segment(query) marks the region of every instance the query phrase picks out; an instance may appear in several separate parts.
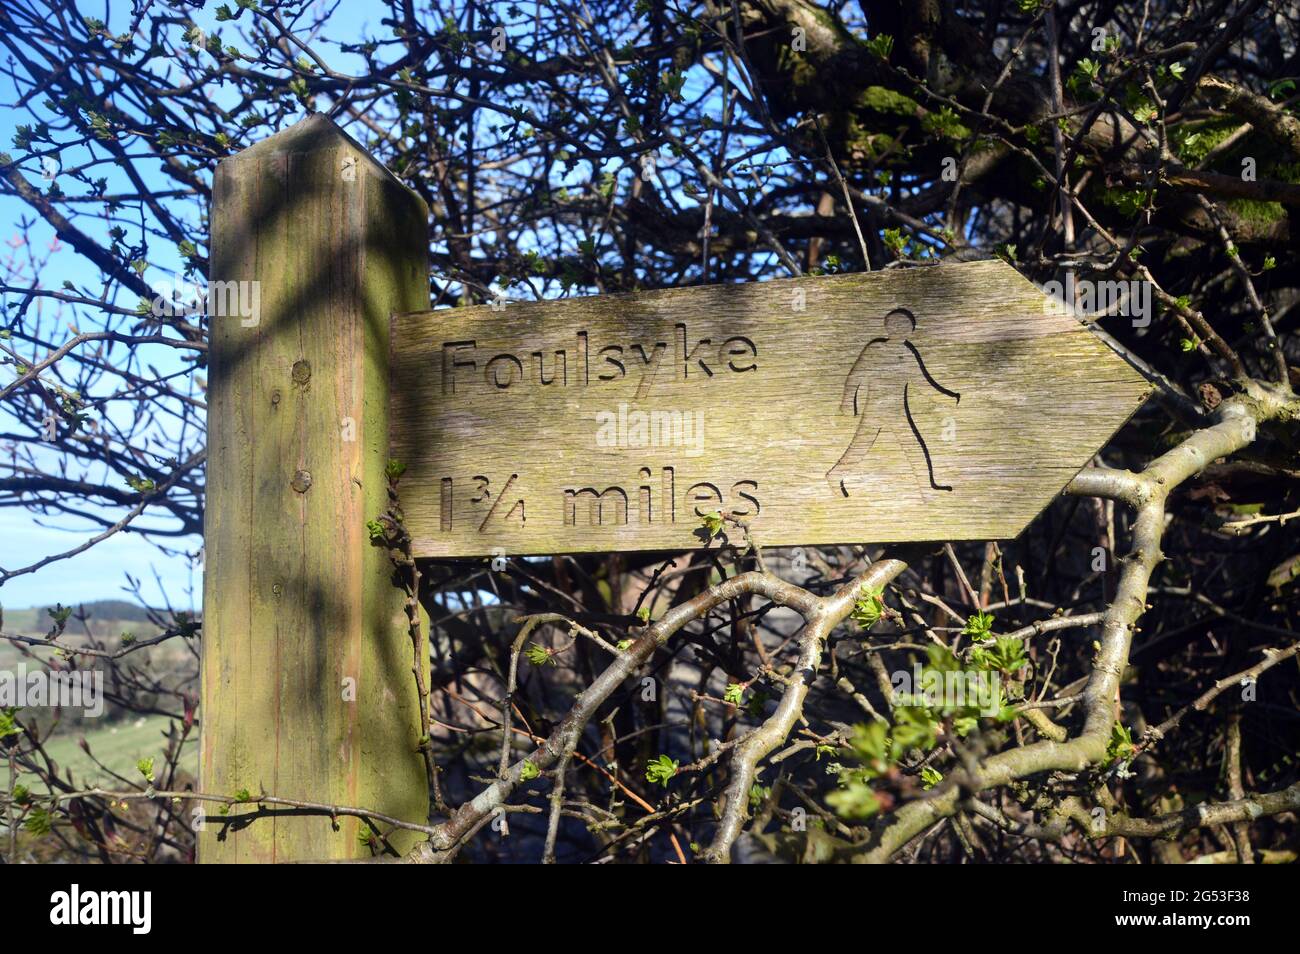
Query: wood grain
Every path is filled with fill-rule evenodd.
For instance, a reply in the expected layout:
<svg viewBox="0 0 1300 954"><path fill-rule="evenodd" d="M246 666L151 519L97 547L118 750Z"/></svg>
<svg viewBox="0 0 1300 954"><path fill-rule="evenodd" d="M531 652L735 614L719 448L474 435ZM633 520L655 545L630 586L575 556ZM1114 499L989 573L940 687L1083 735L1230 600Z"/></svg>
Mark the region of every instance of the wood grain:
<svg viewBox="0 0 1300 954"><path fill-rule="evenodd" d="M416 747L421 729L400 591L392 586L387 558L369 544L364 524L386 507L385 483L389 317L393 311L427 304L426 207L324 116L313 116L219 164L214 183L212 281L258 282L260 314L247 324L239 315L211 319L200 784L204 792L232 795L242 790L319 803L358 805L420 823L427 818L427 787ZM280 812L239 827L222 823L251 810L236 808L225 819L212 814L199 838L200 862L290 861L370 855L357 839L358 821Z"/></svg>
<svg viewBox="0 0 1300 954"><path fill-rule="evenodd" d="M723 510L746 520L760 545L781 545L1010 538L1018 534L1142 403L1151 390L1143 378L1005 262L979 262L886 272L399 314L392 321L390 454L408 467L400 489L417 554L444 557L685 548L701 545L702 514Z"/></svg>

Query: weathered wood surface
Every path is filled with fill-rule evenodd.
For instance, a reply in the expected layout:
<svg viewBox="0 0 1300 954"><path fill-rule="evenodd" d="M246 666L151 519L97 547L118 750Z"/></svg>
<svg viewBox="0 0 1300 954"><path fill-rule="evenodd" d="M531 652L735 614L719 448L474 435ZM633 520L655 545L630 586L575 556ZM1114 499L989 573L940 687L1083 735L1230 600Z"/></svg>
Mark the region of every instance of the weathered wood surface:
<svg viewBox="0 0 1300 954"><path fill-rule="evenodd" d="M702 514L721 510L747 520L761 546L1007 538L1016 536L1129 417L1150 392L1147 383L1088 330L1003 262L980 262L919 269L402 314L393 318L391 455L408 466L400 488L417 555L446 557L698 547Z"/></svg>
<svg viewBox="0 0 1300 954"><path fill-rule="evenodd" d="M227 796L243 790L320 803L359 805L417 822L427 819L427 787L417 745L421 730L401 597L383 553L368 545L365 523L386 508L385 483L389 315L427 304L427 210L420 200L323 116L315 116L220 163L214 182L211 280L259 282L257 320L217 316L211 323L200 788ZM223 824L252 809L236 807L225 817L211 808L198 841L202 862L305 860L369 855L357 838L358 820L296 815L283 810L242 827Z"/></svg>

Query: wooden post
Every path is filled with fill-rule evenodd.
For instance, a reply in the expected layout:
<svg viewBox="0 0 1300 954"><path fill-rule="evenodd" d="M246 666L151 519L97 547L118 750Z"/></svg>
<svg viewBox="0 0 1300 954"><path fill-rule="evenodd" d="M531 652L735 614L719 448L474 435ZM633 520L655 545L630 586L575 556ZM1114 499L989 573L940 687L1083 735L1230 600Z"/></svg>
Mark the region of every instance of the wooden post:
<svg viewBox="0 0 1300 954"><path fill-rule="evenodd" d="M427 206L326 117L316 114L220 163L214 180L209 305L211 319L200 777L202 792L229 795L245 790L310 802L359 806L418 823L427 820L428 803L410 639L386 555L369 545L366 523L386 507L389 323L392 312L428 307ZM266 809L234 807L227 816L205 802L206 823L198 838L200 862L269 862L368 856L358 837L360 821ZM402 851L413 839L399 835L393 842Z"/></svg>

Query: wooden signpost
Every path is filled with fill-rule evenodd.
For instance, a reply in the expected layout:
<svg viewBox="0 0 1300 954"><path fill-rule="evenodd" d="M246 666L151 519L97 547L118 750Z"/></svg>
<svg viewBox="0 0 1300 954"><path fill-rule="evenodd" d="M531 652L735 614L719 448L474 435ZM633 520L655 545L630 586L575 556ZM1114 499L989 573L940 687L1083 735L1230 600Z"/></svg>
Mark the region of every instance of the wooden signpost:
<svg viewBox="0 0 1300 954"><path fill-rule="evenodd" d="M400 491L417 556L448 557L681 548L701 545L702 517L719 512L743 519L762 546L1007 538L1016 536L1143 402L1150 389L1145 380L1078 322L1005 263L993 261L907 270L400 314L392 322L390 450L407 468Z"/></svg>
<svg viewBox="0 0 1300 954"><path fill-rule="evenodd" d="M416 747L422 733L402 605L386 555L370 545L364 524L385 508L388 324L391 313L428 303L427 207L325 116L313 116L221 163L214 178L210 282L238 282L256 292L257 314L211 315L200 761L200 785L203 792L267 794L314 803L360 805L417 823L428 818L427 781ZM223 814L207 804L197 849L201 862L261 862L352 857L371 853L359 842L359 819L278 811L247 824L255 806L236 807ZM397 831L394 845L408 848L415 835Z"/></svg>
<svg viewBox="0 0 1300 954"><path fill-rule="evenodd" d="M426 313L428 213L424 203L324 116L314 116L220 163L213 190L210 284L239 314L210 313L200 789L254 801L262 793L316 805L354 805L419 824L429 808L412 658L428 661L427 649L412 645L387 556L369 543L365 525L387 506L384 470L390 456L408 465L400 496L417 555L444 558L700 546L703 515L722 512L747 522L760 545L997 538L1016 535L1141 403L1148 386L1094 336L1003 263L985 263ZM357 819L250 803L201 819L200 861L281 861L366 856ZM407 831L389 835L399 850L416 839Z"/></svg>

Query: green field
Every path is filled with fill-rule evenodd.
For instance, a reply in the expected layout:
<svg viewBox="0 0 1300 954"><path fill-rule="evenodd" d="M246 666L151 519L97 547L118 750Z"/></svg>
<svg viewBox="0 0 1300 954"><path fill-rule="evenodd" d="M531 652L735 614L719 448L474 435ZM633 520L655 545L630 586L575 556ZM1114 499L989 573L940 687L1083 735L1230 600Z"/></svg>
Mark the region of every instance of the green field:
<svg viewBox="0 0 1300 954"><path fill-rule="evenodd" d="M77 785L115 787L123 785L112 776L115 772L135 783L143 780L135 765L139 759L153 757L156 767L162 766L166 740L164 734L171 720L162 716L64 721L44 746L64 775L71 768ZM123 601L107 600L84 604L76 615L85 615L85 620L73 619L59 642L66 647L84 647L93 637L112 650L122 646L121 634L129 632L142 639L154 635L158 630L146 620L148 610ZM196 663L188 645L180 638L157 646L145 648L123 660L122 665L145 667L168 686L181 686L194 678ZM52 624L45 607L4 610L3 633L44 637ZM15 671L21 663L30 670L51 659L51 649L41 646L27 648L36 658L25 658L19 647L7 640L0 640L0 670ZM192 777L197 774L197 730L186 744L180 767ZM79 744L84 736L95 758L86 753Z"/></svg>
<svg viewBox="0 0 1300 954"><path fill-rule="evenodd" d="M161 767L167 742L163 734L172 720L162 716L150 716L92 728L87 731L54 736L46 745L46 750L62 769L73 769L77 784L112 786L118 784L109 771L115 772L135 782L142 780L136 766L138 759L153 757L156 767ZM193 732L185 744L180 767L192 776L197 775L198 761L197 732ZM80 747L79 740L83 735L90 746L94 760Z"/></svg>

